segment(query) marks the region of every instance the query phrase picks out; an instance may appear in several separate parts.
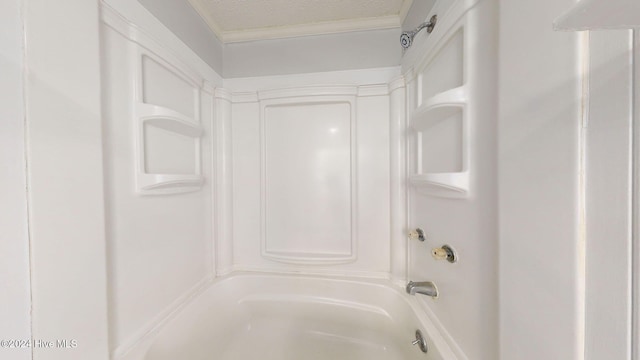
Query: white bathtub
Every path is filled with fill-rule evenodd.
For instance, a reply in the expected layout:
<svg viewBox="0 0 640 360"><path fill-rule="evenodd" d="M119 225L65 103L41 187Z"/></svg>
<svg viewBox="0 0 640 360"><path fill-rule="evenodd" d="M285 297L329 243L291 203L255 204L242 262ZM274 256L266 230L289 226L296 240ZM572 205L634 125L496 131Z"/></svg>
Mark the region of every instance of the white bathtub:
<svg viewBox="0 0 640 360"><path fill-rule="evenodd" d="M419 309L416 298L405 294L401 288L383 280L363 280L293 275L280 275L241 273L217 281L160 328L151 339L147 339L144 354L135 358L142 360L236 360L250 359L271 360L303 359L308 360L391 360L395 359L448 360L456 358ZM426 355L411 343L418 328L427 339L429 350Z"/></svg>

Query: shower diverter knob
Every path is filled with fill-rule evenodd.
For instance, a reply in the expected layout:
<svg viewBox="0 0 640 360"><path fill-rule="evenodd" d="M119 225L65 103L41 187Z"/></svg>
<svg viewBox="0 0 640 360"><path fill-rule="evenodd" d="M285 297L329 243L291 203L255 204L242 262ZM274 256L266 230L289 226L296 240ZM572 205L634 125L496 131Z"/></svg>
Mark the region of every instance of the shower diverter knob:
<svg viewBox="0 0 640 360"><path fill-rule="evenodd" d="M422 241L422 242L426 240L425 234L423 230L419 228L417 228L415 229L410 231L408 235L409 238L413 240L417 240Z"/></svg>
<svg viewBox="0 0 640 360"><path fill-rule="evenodd" d="M451 247L447 245L443 245L442 247L438 248L434 248L431 253L435 260L446 260L451 263L455 263L457 261L457 257L456 253Z"/></svg>

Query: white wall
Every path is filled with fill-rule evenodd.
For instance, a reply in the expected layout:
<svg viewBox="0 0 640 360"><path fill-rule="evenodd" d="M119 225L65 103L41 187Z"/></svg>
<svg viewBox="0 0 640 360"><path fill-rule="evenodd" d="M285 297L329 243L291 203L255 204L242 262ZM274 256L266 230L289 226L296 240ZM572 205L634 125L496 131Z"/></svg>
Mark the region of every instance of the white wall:
<svg viewBox="0 0 640 360"><path fill-rule="evenodd" d="M29 202L29 231L31 239L32 322L33 338L51 341L62 340L76 340L77 348L34 348L34 359L108 359L106 265L102 160L99 47L99 14L98 1L75 0L62 2L26 0L24 9L26 42L26 63L27 73L25 81Z"/></svg>
<svg viewBox="0 0 640 360"><path fill-rule="evenodd" d="M617 359L631 359L632 337L631 329L632 315L632 222L633 141L633 59L634 53L633 34L632 30L589 31L589 70L588 77L589 91L588 98L589 114L584 128L585 136L585 218L586 222L585 289L586 330L585 337L585 358L591 360L606 358Z"/></svg>
<svg viewBox="0 0 640 360"><path fill-rule="evenodd" d="M397 28L393 29L350 32L337 34L322 35L226 44L224 50L224 78L231 78L321 72L389 67L399 65L402 49L399 42L401 30Z"/></svg>
<svg viewBox="0 0 640 360"><path fill-rule="evenodd" d="M0 261L0 286L3 290L0 294L0 332L0 339L31 339L30 314L29 242L27 224L26 164L24 148L25 127L23 70L23 42L24 36L21 0L12 0L0 2L0 79L0 96L2 100L0 108L0 197ZM0 358L9 358L19 360L31 359L31 348L12 349L0 348Z"/></svg>
<svg viewBox="0 0 640 360"><path fill-rule="evenodd" d="M573 0L515 1L500 1L499 106L499 189L500 241L498 250L500 255L500 359L582 359L582 289L581 256L583 249L580 233L579 194L581 93L579 39L578 33L552 32L552 21L572 5Z"/></svg>

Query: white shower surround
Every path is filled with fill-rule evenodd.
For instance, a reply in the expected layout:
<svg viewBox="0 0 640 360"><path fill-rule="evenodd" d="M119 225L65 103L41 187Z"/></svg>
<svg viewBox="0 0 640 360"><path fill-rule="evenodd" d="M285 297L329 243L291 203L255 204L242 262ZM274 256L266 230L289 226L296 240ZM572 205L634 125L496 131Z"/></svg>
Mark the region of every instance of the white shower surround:
<svg viewBox="0 0 640 360"><path fill-rule="evenodd" d="M442 23L430 38L417 37L417 49L408 53L403 77L398 67L325 73L223 80L139 6L119 0L114 0L102 6L105 133L105 177L109 255L110 327L111 349L116 359L140 359L159 332L173 335L172 324L193 311L191 304L225 288L219 279L241 271L307 274L378 279L378 284L414 305L398 318L391 316L389 321L405 323L410 316L422 319L416 326L427 329L427 337L436 342L443 359L467 359L457 342L461 339L474 355L494 354L496 350L493 308L478 316L471 316L463 327L453 312L466 316L495 297L495 290L480 294L470 307L455 300L444 274L429 278L406 253L428 251L406 243L406 227L422 226L410 218L404 198L405 194L406 155L416 150L404 142L407 110L411 115L431 58L414 54L427 48L437 52L450 36L478 23L479 12L466 16L476 1L442 1L436 6ZM417 276L443 284L448 304L401 293L403 284ZM476 73L485 63L473 64L475 47L464 48L465 67L452 70L464 73L466 96L473 97L478 86ZM366 304L347 288L335 294L313 293L311 303L321 302L322 298ZM305 158L317 156L308 170L323 168L322 174L299 176L286 167L293 161L305 167ZM453 276L471 276L481 264L469 258L468 267L450 269ZM258 293L277 287L279 276L252 275L262 280ZM176 153L148 144L159 134L172 141ZM315 204L314 221L326 225L308 231L305 204ZM196 166L170 168L185 160L187 141L194 141L195 157L187 160ZM163 174L153 174L148 166L150 157L167 160ZM283 203L292 192L313 198L289 204ZM296 123L310 113L314 132ZM466 134L461 140L470 151L481 149ZM474 237L467 238L469 244L454 243L464 251L474 251ZM328 173L342 195L324 187ZM473 174L476 158L471 158L469 187L475 186ZM393 313L398 306L390 304L380 310ZM443 97L421 99L435 105ZM273 169L284 175L271 182ZM465 114L475 111L471 105L465 105ZM145 126L154 126L159 129L148 133ZM438 319L447 313L447 325ZM483 235L472 226L467 231ZM158 43L159 33L168 38ZM465 31L465 44L472 39ZM443 245L429 240L428 246ZM136 187L129 180L139 178ZM130 121L137 125L131 133ZM435 261L425 257L424 264ZM457 289L458 294L471 290Z"/></svg>

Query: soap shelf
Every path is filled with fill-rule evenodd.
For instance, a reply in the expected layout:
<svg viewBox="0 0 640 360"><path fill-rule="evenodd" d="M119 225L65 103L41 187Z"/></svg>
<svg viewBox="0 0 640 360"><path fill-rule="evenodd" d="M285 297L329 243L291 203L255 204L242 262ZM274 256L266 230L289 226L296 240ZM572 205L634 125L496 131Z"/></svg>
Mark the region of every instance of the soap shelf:
<svg viewBox="0 0 640 360"><path fill-rule="evenodd" d="M204 133L200 124L192 119L176 111L160 106L142 103L137 103L136 108L136 118L138 119L137 160L136 185L139 193L145 195L173 194L197 191L201 188L204 181L200 169L200 139ZM185 174L166 174L148 173L145 168L146 151L144 134L146 126L151 126L194 139L194 144L196 148L195 167L195 173Z"/></svg>
<svg viewBox="0 0 640 360"><path fill-rule="evenodd" d="M468 144L466 111L467 97L467 86L460 86L437 94L426 100L415 110L411 116L410 126L415 135L416 142L415 173L409 176L409 183L425 194L444 197L463 198L467 196L469 191L468 152L467 154ZM461 161L460 171L450 172L429 172L428 166L423 170L423 156L425 156L422 141L423 135L433 131L437 125L445 121L450 121L456 118L460 123L459 143L463 147L460 151Z"/></svg>
<svg viewBox="0 0 640 360"><path fill-rule="evenodd" d="M203 130L199 123L179 113L169 109L154 105L144 104L140 103L137 107L137 111L138 117L142 125L151 125L172 132L178 133L188 137L199 138L202 134Z"/></svg>
<svg viewBox="0 0 640 360"><path fill-rule="evenodd" d="M138 190L144 194L164 194L181 193L199 190L203 183L203 179L202 175L178 174L145 174L138 174Z"/></svg>
<svg viewBox="0 0 640 360"><path fill-rule="evenodd" d="M463 172L439 173L431 173L409 176L409 183L428 194L437 196L457 198L462 198L467 196L469 188L469 172Z"/></svg>
<svg viewBox="0 0 640 360"><path fill-rule="evenodd" d="M425 100L419 107L415 109L413 115L414 117L426 112L436 107L459 105L463 105L467 103L467 87L463 85L437 94Z"/></svg>

